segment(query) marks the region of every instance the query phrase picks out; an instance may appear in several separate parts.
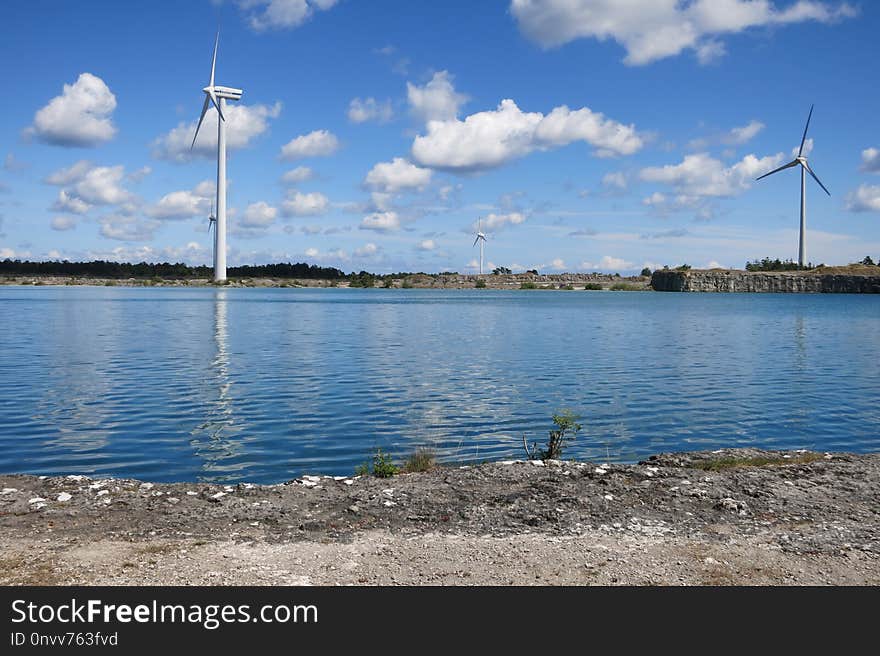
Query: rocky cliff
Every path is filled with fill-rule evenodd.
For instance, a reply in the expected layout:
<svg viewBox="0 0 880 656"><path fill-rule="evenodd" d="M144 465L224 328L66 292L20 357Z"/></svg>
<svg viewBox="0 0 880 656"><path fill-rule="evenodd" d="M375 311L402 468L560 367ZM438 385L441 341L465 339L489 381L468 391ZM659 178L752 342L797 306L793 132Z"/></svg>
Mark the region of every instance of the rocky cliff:
<svg viewBox="0 0 880 656"><path fill-rule="evenodd" d="M760 292L823 293L880 293L880 267L843 267L815 269L811 271L775 272L753 272L738 270L657 270L652 275L651 286L658 291L709 292Z"/></svg>

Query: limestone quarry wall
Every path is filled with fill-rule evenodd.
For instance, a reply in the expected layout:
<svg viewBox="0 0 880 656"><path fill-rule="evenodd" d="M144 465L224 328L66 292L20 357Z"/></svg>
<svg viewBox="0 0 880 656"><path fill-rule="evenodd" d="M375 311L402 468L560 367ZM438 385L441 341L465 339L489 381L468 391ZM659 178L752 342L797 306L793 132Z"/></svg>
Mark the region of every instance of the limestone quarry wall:
<svg viewBox="0 0 880 656"><path fill-rule="evenodd" d="M667 270L657 270L652 274L651 285L655 291L700 292L829 293L880 293L880 272L876 275L825 274L814 272L755 272L728 270L691 270L687 271Z"/></svg>

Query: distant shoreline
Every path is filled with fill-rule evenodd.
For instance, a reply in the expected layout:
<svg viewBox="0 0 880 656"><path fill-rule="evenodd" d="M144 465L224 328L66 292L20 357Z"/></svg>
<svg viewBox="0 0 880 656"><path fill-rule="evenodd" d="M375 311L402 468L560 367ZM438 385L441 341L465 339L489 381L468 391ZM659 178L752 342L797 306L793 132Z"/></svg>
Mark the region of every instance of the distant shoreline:
<svg viewBox="0 0 880 656"><path fill-rule="evenodd" d="M587 288L616 289L622 291L650 291L650 278L646 276L635 276L627 277L605 274L534 274L524 273L520 274L412 274L378 281L371 288L414 289L490 289L583 290ZM320 288L362 288L351 280L252 277L244 278L229 278L226 283L218 284L207 278L106 278L70 276L0 275L0 285L47 286L142 287L197 287Z"/></svg>

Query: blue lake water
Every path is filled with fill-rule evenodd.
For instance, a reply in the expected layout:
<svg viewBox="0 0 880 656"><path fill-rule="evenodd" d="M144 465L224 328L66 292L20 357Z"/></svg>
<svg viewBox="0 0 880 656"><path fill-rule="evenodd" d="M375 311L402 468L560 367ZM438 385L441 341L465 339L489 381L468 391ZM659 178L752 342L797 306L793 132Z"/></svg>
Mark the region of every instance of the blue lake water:
<svg viewBox="0 0 880 656"><path fill-rule="evenodd" d="M406 290L29 287L0 287L0 471L42 474L77 473L134 477L159 481L185 480L279 482L304 473L348 474L378 447L399 457L426 445L447 462L522 457L522 435L543 443L555 409L570 408L584 415L584 429L565 456L627 462L662 451L748 446L865 452L880 450L880 297L855 295L713 294Z"/></svg>

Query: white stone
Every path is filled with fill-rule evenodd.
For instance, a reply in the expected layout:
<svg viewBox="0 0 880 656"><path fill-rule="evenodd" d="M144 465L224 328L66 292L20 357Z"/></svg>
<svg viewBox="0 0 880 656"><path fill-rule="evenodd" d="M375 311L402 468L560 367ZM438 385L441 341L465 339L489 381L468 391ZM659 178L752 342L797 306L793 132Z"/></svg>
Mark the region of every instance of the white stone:
<svg viewBox="0 0 880 656"><path fill-rule="evenodd" d="M151 489L155 486L154 485L153 483L141 483L139 487L140 487L147 490Z"/></svg>
<svg viewBox="0 0 880 656"><path fill-rule="evenodd" d="M57 500L59 502L66 502L72 499L72 495L66 492L62 492L58 495Z"/></svg>
<svg viewBox="0 0 880 656"><path fill-rule="evenodd" d="M83 475L67 475L66 479L79 482L84 480L88 478L87 477Z"/></svg>
<svg viewBox="0 0 880 656"><path fill-rule="evenodd" d="M393 488L382 489L382 493L387 496L393 496L394 492Z"/></svg>
<svg viewBox="0 0 880 656"><path fill-rule="evenodd" d="M544 462L540 460L530 460L529 463L534 466L542 467L546 466Z"/></svg>
<svg viewBox="0 0 880 656"><path fill-rule="evenodd" d="M346 485L352 485L354 481L351 479L346 479L342 482Z"/></svg>
<svg viewBox="0 0 880 656"><path fill-rule="evenodd" d="M612 501L614 500L614 496L611 494L606 494L605 496L604 494L604 499L608 501Z"/></svg>
<svg viewBox="0 0 880 656"><path fill-rule="evenodd" d="M41 497L36 497L29 500L28 503L32 504L37 503L45 502L47 500Z"/></svg>
<svg viewBox="0 0 880 656"><path fill-rule="evenodd" d="M594 473L597 474L602 475L606 474L608 470L601 467L597 467L594 469Z"/></svg>
<svg viewBox="0 0 880 656"><path fill-rule="evenodd" d="M387 507L392 507L398 505L393 501L389 500L385 500L383 505Z"/></svg>
<svg viewBox="0 0 880 656"><path fill-rule="evenodd" d="M97 492L97 496L99 497L104 496L109 494L109 490L103 489L105 490L100 490Z"/></svg>
<svg viewBox="0 0 880 656"><path fill-rule="evenodd" d="M6 494L10 494L18 492L19 491L15 488L3 488L3 489L0 493L1 494L5 495Z"/></svg>
<svg viewBox="0 0 880 656"><path fill-rule="evenodd" d="M227 494L224 492L218 492L210 496L210 498L216 499L220 499Z"/></svg>

